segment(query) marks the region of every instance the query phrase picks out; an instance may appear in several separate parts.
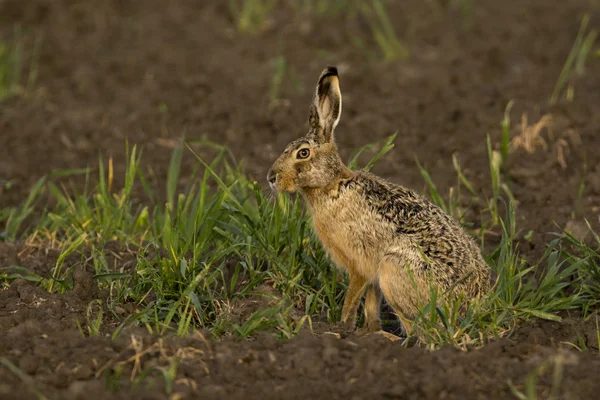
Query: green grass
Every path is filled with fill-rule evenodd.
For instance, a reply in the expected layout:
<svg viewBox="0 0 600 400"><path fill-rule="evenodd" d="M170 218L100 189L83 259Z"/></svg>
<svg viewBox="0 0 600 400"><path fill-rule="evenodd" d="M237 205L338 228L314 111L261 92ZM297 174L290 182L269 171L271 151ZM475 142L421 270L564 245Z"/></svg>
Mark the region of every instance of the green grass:
<svg viewBox="0 0 600 400"><path fill-rule="evenodd" d="M36 386L38 385L33 378L24 372L15 365L8 359L3 356L0 356L0 366L1 366L9 370L9 371L23 382L31 393L33 395L40 400L47 400L47 397L42 393L39 390Z"/></svg>
<svg viewBox="0 0 600 400"><path fill-rule="evenodd" d="M475 5L475 0L453 0L453 5L458 8L463 18L464 24L468 27L472 27L474 18L473 13Z"/></svg>
<svg viewBox="0 0 600 400"><path fill-rule="evenodd" d="M19 92L26 93L35 85L38 73L38 65L40 41L38 37L31 53L25 54L24 45L24 36L20 27L16 26L13 32L12 38L4 42L0 42L0 101Z"/></svg>
<svg viewBox="0 0 600 400"><path fill-rule="evenodd" d="M275 107L281 100L281 93L282 89L287 77L287 82L291 83L296 91L301 92L303 91L303 87L299 79L295 69L289 62L284 53L283 47L283 43L280 39L278 46L278 50L277 55L273 61L273 74L271 80L269 91L269 107Z"/></svg>
<svg viewBox="0 0 600 400"><path fill-rule="evenodd" d="M388 13L385 0L300 0L300 1L288 3L293 13L300 18L304 18L308 15L320 17L343 16L349 18L353 18L359 15L364 19L369 29L368 37L350 32L349 36L354 45L366 54L368 59L382 59L386 62L401 60L407 60L410 56L410 51L398 36L395 26ZM269 17L276 9L284 9L287 5L277 0L227 0L229 13L234 22L237 31L242 34L258 34L267 28ZM284 57L277 55L274 79L271 85L271 102L278 93L278 89L281 84L275 81L285 74L284 70L289 68Z"/></svg>
<svg viewBox="0 0 600 400"><path fill-rule="evenodd" d="M594 29L588 29L590 16L587 14L583 16L576 39L562 69L550 98L550 105L556 104L563 96L570 101L574 95L574 89L572 84L572 80L583 75L585 71L585 65L587 61L592 55L592 51L598 32Z"/></svg>
<svg viewBox="0 0 600 400"><path fill-rule="evenodd" d="M465 299L449 297L439 293L433 293L431 302L422 306L414 332L426 343L433 347L448 344L461 348L484 345L491 339L505 335L521 323L532 318L539 318L556 321L562 320L556 313L569 310L581 310L586 317L600 304L597 251L590 248L568 234L561 235L549 243L543 257L535 265L527 265L524 258L520 255L516 245L515 210L511 201L506 223L502 220L502 238L500 244L488 255L487 260L498 277L491 291L482 299L474 303L462 314L458 312Z"/></svg>
<svg viewBox="0 0 600 400"><path fill-rule="evenodd" d="M433 347L449 344L459 348L484 345L490 340L508 334L520 324L532 318L560 321L559 312L570 310L580 310L586 318L600 305L600 237L587 225L596 242L596 247L591 247L568 233L556 233L556 238L548 243L545 253L534 265L528 265L518 250L518 236L515 202L509 187L500 173L503 158L501 151L495 151L489 137L487 141L491 182L491 197L483 201L485 191L478 193L462 172L456 153L453 160L458 179L456 187L451 188L447 200L438 190L427 170L416 160L428 189L430 200L462 222L461 205L465 203L479 208L480 213L475 215L481 224L481 228L470 233L480 237L484 249L483 231L501 232L501 241L495 248L484 252L487 261L497 275L497 280L491 291L482 299L471 303L465 310L463 298L453 298L446 293L439 293L432 289L429 302L422 304L413 332L427 345ZM500 204L506 204L503 212ZM508 125L506 116L503 125ZM460 193L467 194L465 199ZM465 224L466 230L471 228Z"/></svg>
<svg viewBox="0 0 600 400"><path fill-rule="evenodd" d="M381 52L385 61L407 60L410 56L410 52L403 42L399 39L392 22L389 17L385 4L382 0L372 0L370 1L363 1L360 5L360 10L362 14L367 20L369 26L374 40Z"/></svg>
<svg viewBox="0 0 600 400"><path fill-rule="evenodd" d="M565 365L569 362L566 355L560 353L549 357L532 370L527 376L523 385L523 390L517 387L509 380L507 383L512 394L519 400L536 400L540 398L538 395L540 385L539 381L541 377L549 373L551 374L550 387L543 391L549 395L542 397L550 400L559 398L560 390L564 374Z"/></svg>
<svg viewBox="0 0 600 400"><path fill-rule="evenodd" d="M295 12L320 16L341 15L339 14L355 15L358 10L360 3L364 0L300 0L290 3L295 11Z"/></svg>
<svg viewBox="0 0 600 400"><path fill-rule="evenodd" d="M509 157L508 150L510 123L508 115L512 103L508 104L502 124L502 136L498 152L488 136L487 143L491 188L478 193L462 172L456 154L453 159L457 177L456 190L451 190L447 200L441 195L428 172L416 161L429 190L429 196L433 202L462 222L462 213L458 212L461 204L470 203L469 207L475 206L481 211L476 216L482 228L471 233L480 237L484 248L484 231L498 232L502 235L500 243L493 249L484 252L487 261L497 275L497 280L491 291L482 299L473 303L465 310L463 306L464 299L451 297L446 293L438 293L432 290L430 302L422 305L414 331L424 342L433 347L448 344L461 348L484 345L490 340L510 333L516 326L532 318L538 318L560 321L559 312L570 310L580 310L587 318L600 304L600 237L588 226L598 246L592 248L566 232L557 234L555 239L547 243L545 253L534 265L528 265L518 250L518 236L515 201L509 186L501 173L503 162ZM485 192L492 194L488 199ZM464 199L461 193L467 194Z"/></svg>
<svg viewBox="0 0 600 400"><path fill-rule="evenodd" d="M502 162L503 164L507 162L509 154L510 142L510 131L511 127L510 116L510 112L514 104L513 99L507 103L507 105L505 109L504 116L501 122L501 133L502 131L501 140L501 148Z"/></svg>
<svg viewBox="0 0 600 400"><path fill-rule="evenodd" d="M230 13L235 22L237 30L241 33L248 34L255 34L263 30L269 15L277 4L279 0L227 0Z"/></svg>
<svg viewBox="0 0 600 400"><path fill-rule="evenodd" d="M87 183L81 191L65 185L59 186L50 179L41 179L22 206L10 211L4 236L61 248L61 253L49 276L40 276L22 266L0 269L0 281L8 282L21 276L54 293L63 293L74 289L71 277L77 264L92 265L97 284L111 293L104 305L95 300L89 305L85 320L79 324L82 335L98 335L102 330L102 312L122 322L113 337L126 325L140 325L152 332L185 335L199 328L207 328L215 336L233 334L244 338L262 330L268 330L288 339L317 321L336 323L339 319L346 284L345 277L333 267L313 233L300 197L266 194L259 184L247 178L226 148L210 143L187 139L172 152L163 202L140 167L142 155L136 146L127 148L122 188L115 187L111 158L107 164L100 158L96 183L92 185L91 170L85 170ZM588 314L598 306L600 274L598 250L585 245L572 236L562 234L550 243L542 259L534 265L527 266L516 245L515 209L510 199L503 219L498 208L489 207L480 217L482 225L499 228L503 238L495 248L486 251L489 263L499 276L497 284L483 300L473 303L461 314L461 299L450 299L442 293L433 293L431 302L423 306L414 331L430 346L449 344L459 347L484 345L490 339L507 334L521 322L534 317L559 321L558 311L579 309ZM421 167L434 201L446 207L456 207L463 202L460 193L478 201L482 198L462 173L456 156L457 185L466 190L450 192L454 199L448 202L440 195L425 169ZM373 156L367 169L393 147L394 135L381 143L365 146L352 157L349 164L356 169L360 155L370 151ZM132 266L110 265L107 256L115 242L135 260ZM184 186L180 176L181 164L185 156L193 156L198 165ZM235 317L239 305L249 299L259 300L264 304L240 319ZM209 162L199 157L194 150L198 144L217 148L217 155ZM124 319L119 311L127 303L133 303L138 311ZM35 210L41 214L37 223L28 226L22 222ZM137 200L142 191L150 201L143 204ZM504 198L496 187L497 202ZM473 232L481 235L482 229Z"/></svg>
<svg viewBox="0 0 600 400"><path fill-rule="evenodd" d="M297 327L289 317L284 303L300 306L307 314L323 314L331 323L338 318L344 286L334 279L336 274L313 236L299 200L280 195L273 204L257 183L250 181L226 160L227 151L223 148L211 163L199 162L204 168L202 174L197 169L190 184L181 192L176 191L181 161L186 148L183 143L173 153L166 186L166 203L153 202L147 205L137 205L132 198L133 186L146 190L150 199L156 199L139 167L140 155L136 147L129 149L123 187L118 190L110 190L105 168L100 161L98 182L93 189L85 188L81 193L61 188L50 182L42 181L25 206L11 212L15 221L30 212L45 194L57 203L53 209L44 210L38 225L27 232L36 239L55 243L62 251L50 278L39 277L27 272L28 280L38 280L48 291L61 293L73 289L68 276L73 272L65 263L66 255L90 253L95 271L95 278L101 286L109 288L112 294L108 306L110 310L125 302L135 302L142 309L135 322L161 333L171 328L184 335L193 327L210 327L216 332L238 332L245 336L261 328L266 315L255 314L245 326L237 327L229 323L228 306L237 299L248 297L261 284L271 284L282 296L282 301L271 311L281 317L269 319L268 323L289 337ZM113 269L107 264L104 250L107 244L114 241L138 247L134 273ZM7 236L15 237L16 223L7 224ZM23 273L0 272L3 279L12 279ZM225 269L228 263L234 264L230 270Z"/></svg>

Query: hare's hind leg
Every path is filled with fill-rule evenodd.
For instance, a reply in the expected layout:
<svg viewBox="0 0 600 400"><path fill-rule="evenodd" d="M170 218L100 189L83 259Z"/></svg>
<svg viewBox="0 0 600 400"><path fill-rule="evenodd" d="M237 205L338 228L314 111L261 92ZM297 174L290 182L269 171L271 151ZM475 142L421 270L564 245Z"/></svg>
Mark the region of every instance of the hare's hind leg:
<svg viewBox="0 0 600 400"><path fill-rule="evenodd" d="M365 301L365 306L364 310L365 314L365 322L363 328L360 328L357 333L363 335L381 330L381 322L380 315L382 294L378 284L378 282L371 282L368 286Z"/></svg>
<svg viewBox="0 0 600 400"><path fill-rule="evenodd" d="M412 322L416 316L418 311L418 306L429 294L428 290L420 290L418 279L412 280L407 268L404 264L407 262L406 258L398 254L388 253L379 263L378 283L386 300L392 307L404 326L405 332L407 335L411 332L412 326Z"/></svg>

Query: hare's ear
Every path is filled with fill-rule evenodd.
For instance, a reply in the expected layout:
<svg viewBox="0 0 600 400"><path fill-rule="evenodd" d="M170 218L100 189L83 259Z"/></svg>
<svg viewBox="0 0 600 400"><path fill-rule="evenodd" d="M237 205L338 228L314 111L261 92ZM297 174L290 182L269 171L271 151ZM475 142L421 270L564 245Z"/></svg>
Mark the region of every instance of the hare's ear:
<svg viewBox="0 0 600 400"><path fill-rule="evenodd" d="M339 121L341 116L342 104L342 100L337 69L336 67L329 66L322 72L317 85L311 107L309 120L310 128L308 135L314 137L318 143L328 143L333 141L333 132Z"/></svg>

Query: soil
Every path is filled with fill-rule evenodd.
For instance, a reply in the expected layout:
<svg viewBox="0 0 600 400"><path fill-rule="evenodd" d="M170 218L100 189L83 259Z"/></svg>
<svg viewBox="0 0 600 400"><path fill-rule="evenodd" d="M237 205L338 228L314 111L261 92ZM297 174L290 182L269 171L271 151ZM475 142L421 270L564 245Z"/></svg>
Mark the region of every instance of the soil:
<svg viewBox="0 0 600 400"><path fill-rule="evenodd" d="M364 18L336 16L311 17L294 10L290 1L277 8L257 35L239 35L225 1L110 0L101 2L62 0L0 0L0 35L9 39L16 23L22 26L26 66L36 38L41 38L37 80L31 91L3 100L0 109L0 209L21 203L34 182L52 170L96 167L99 154L115 157L117 185L123 173L125 140L143 146L143 166L164 183L171 151L182 135L226 144L254 178L262 183L270 165L287 142L306 132L308 105L316 78L326 64L336 64L340 71L345 110L335 136L345 160L361 146L399 132L394 149L378 162L373 172L417 190L426 190L414 157L427 168L443 194L457 184L451 156L457 152L464 173L482 193L490 195L486 134L499 143L505 106L513 99L511 136L519 135L524 113L530 126L550 114L552 129L541 131L547 146L530 153L522 149L513 150L505 167L518 208L518 227L523 234L533 230L532 238L521 245L528 257L539 257L552 233L567 226L578 232L586 217L595 229L600 226L600 134L600 58L590 58L583 75L573 80L574 98L549 107L548 100L577 34L582 14L590 12L592 26L598 29L600 3L586 0L563 2L558 6L545 0L475 1L470 25L451 1L390 1L387 12L412 54L408 61L383 62ZM114 321L106 313L100 335L83 338L75 322L85 320L91 300L106 300L83 268L74 275L77 289L65 295L50 295L30 281L17 280L0 292L0 363L19 367L24 376L0 367L0 398L35 398L34 388L49 398L131 398L164 398L168 388L172 398L198 397L209 398L513 398L507 380L522 390L527 374L547 359L564 366L559 398L592 399L599 389L600 362L594 318L587 322L570 315L561 324L537 321L521 328L510 338L499 340L477 351L407 349L381 338L342 339L304 334L287 342L260 335L251 341L213 340L202 334L189 338L159 338L142 331L125 331L113 342ZM46 275L57 259L56 251L7 243L0 246L0 266L18 264ZM277 57L283 56L293 72L285 77L276 102L269 101ZM540 397L548 398L552 385L553 366L536 381ZM180 360L172 389L161 377L175 361ZM156 365L153 375L133 390L132 379ZM567 344L583 341L590 350L580 353ZM196 163L188 154L182 172L188 174ZM367 51L356 45L355 37L364 38ZM200 154L211 154L199 146Z"/></svg>
<svg viewBox="0 0 600 400"><path fill-rule="evenodd" d="M76 321L85 321L89 300L101 297L93 288L92 274L76 273L76 290L64 295L51 295L29 282L18 280L0 294L0 328L3 339L0 343L0 361L17 366L24 375L20 376L5 368L0 369L0 397L4 399L36 398L36 391L50 398L74 399L105 398L213 398L249 399L296 398L368 399L375 398L438 399L513 399L509 382L518 390L525 391L525 380L541 367L536 383L537 393L545 399L553 389L557 399L592 399L600 386L596 378L600 372L600 361L595 318L586 322L575 316L566 316L561 323L536 321L522 327L511 337L492 342L481 349L462 352L451 347L431 352L419 347L406 348L400 343L377 336L338 338L326 335L318 336L305 332L290 340L278 340L266 333L245 341L228 338L212 340L209 333L199 332L187 338L157 337L140 328L124 330L114 341L110 336L116 326L106 317L98 336L88 336L75 330ZM164 379L163 374L174 364L176 368L173 380ZM574 351L569 343L588 347L587 352ZM556 367L562 369L558 384L553 385Z"/></svg>

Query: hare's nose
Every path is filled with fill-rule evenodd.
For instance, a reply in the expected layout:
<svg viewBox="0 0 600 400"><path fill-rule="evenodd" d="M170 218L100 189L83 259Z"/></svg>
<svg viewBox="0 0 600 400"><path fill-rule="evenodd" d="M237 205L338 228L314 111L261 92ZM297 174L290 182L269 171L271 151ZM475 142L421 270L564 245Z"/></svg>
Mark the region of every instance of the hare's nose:
<svg viewBox="0 0 600 400"><path fill-rule="evenodd" d="M274 184L276 181L276 174L273 170L273 169L268 170L267 179L270 184Z"/></svg>

